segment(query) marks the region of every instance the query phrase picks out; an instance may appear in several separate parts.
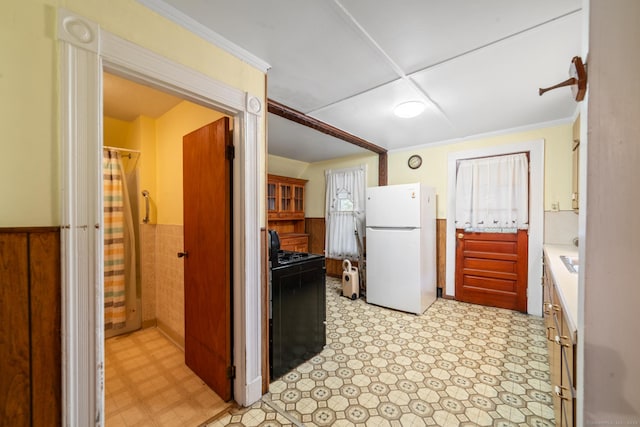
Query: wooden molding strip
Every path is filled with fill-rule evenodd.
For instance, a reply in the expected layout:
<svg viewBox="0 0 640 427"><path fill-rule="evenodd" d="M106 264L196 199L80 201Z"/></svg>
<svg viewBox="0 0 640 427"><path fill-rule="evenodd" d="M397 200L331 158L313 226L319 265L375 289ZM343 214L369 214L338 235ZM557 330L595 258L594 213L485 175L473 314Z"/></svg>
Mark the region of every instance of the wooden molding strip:
<svg viewBox="0 0 640 427"><path fill-rule="evenodd" d="M311 128L326 134L337 138L379 154L383 154L388 151L383 148L333 126L286 106L271 99L267 99L268 112Z"/></svg>
<svg viewBox="0 0 640 427"><path fill-rule="evenodd" d="M335 127L275 101L271 99L267 99L268 112L308 127L373 152L379 154L379 168L378 172L379 178L378 183L380 186L387 185L388 177L387 164L388 166L387 150L349 133Z"/></svg>
<svg viewBox="0 0 640 427"><path fill-rule="evenodd" d="M30 226L28 227L0 227L0 233L43 233L59 231L61 227L59 226L36 226L32 227Z"/></svg>
<svg viewBox="0 0 640 427"><path fill-rule="evenodd" d="M378 165L378 186L386 186L388 183L388 156L386 152L379 154Z"/></svg>

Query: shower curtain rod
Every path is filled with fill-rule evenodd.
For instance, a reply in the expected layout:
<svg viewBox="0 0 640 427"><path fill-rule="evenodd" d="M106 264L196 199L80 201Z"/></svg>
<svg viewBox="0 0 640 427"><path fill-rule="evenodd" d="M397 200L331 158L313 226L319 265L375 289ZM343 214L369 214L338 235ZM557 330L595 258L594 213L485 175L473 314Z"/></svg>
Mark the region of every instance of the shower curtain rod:
<svg viewBox="0 0 640 427"><path fill-rule="evenodd" d="M122 148L109 146L103 146L104 149L114 150L115 151L126 152L130 153L139 154L141 153L140 150L135 150Z"/></svg>

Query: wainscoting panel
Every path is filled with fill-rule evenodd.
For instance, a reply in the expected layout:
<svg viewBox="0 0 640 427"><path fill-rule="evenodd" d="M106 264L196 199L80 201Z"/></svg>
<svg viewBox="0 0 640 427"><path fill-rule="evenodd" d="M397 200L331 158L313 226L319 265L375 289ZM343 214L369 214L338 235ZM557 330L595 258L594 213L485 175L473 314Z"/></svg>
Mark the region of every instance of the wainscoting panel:
<svg viewBox="0 0 640 427"><path fill-rule="evenodd" d="M324 254L325 244L325 218L305 218L305 231L309 236L309 252L316 254Z"/></svg>
<svg viewBox="0 0 640 427"><path fill-rule="evenodd" d="M182 225L156 224L156 231L156 311L157 326L171 339L182 348L184 347L184 258L177 258L177 253L184 250L184 233Z"/></svg>
<svg viewBox="0 0 640 427"><path fill-rule="evenodd" d="M156 244L157 228L156 224L140 224L140 241L141 289L142 311L142 326L143 328L156 326L156 304L157 300L156 291Z"/></svg>
<svg viewBox="0 0 640 427"><path fill-rule="evenodd" d="M0 315L0 366L2 366L2 375L0 375L0 425L30 426L30 367L29 304L28 238L26 233L16 234L0 233L0 299L3 305Z"/></svg>
<svg viewBox="0 0 640 427"><path fill-rule="evenodd" d="M60 236L58 230L54 232L38 233L29 233L29 253L31 325L31 374L32 396L32 426L56 426L60 425L61 408L60 404L61 386L61 288Z"/></svg>
<svg viewBox="0 0 640 427"><path fill-rule="evenodd" d="M22 228L0 229L0 300L2 304L0 311L0 364L2 371L0 378L0 426L57 426L61 424L61 323L60 230L56 227Z"/></svg>

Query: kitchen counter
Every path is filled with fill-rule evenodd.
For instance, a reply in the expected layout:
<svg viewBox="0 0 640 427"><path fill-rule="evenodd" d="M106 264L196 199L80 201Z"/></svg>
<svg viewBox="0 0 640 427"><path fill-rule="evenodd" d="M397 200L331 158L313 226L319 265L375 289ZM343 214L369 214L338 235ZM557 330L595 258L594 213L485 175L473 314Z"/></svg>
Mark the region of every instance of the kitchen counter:
<svg viewBox="0 0 640 427"><path fill-rule="evenodd" d="M552 279L555 284L558 291L558 295L565 310L570 329L575 338L577 333L578 305L578 273L573 273L569 271L559 256L578 257L578 248L572 245L562 245L551 244L544 245L545 261L549 263Z"/></svg>

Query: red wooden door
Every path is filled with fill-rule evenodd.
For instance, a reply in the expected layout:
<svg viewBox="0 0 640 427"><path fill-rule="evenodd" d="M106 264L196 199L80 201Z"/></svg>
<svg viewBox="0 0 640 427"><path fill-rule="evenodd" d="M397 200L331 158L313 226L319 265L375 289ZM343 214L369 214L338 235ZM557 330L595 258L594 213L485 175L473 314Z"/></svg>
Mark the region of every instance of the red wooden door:
<svg viewBox="0 0 640 427"><path fill-rule="evenodd" d="M232 143L229 130L229 118L223 118L183 137L184 249L187 254L184 259L185 355L186 364L225 401L232 399L231 380L228 369L232 366L231 336L231 180L231 162L227 154Z"/></svg>
<svg viewBox="0 0 640 427"><path fill-rule="evenodd" d="M516 233L492 233L466 232L461 229L456 229L456 275L455 284L456 300L477 304L516 310L522 312L527 312L528 240L527 230L520 230Z"/></svg>

